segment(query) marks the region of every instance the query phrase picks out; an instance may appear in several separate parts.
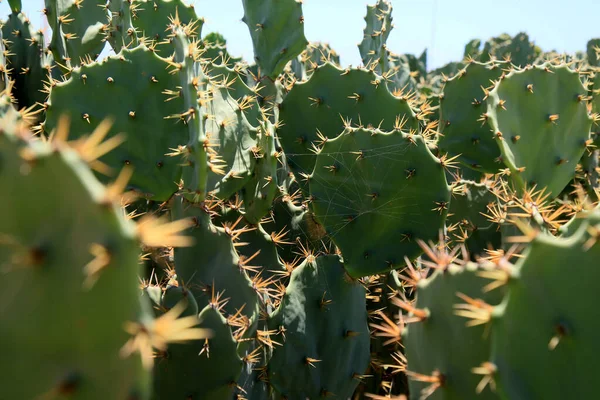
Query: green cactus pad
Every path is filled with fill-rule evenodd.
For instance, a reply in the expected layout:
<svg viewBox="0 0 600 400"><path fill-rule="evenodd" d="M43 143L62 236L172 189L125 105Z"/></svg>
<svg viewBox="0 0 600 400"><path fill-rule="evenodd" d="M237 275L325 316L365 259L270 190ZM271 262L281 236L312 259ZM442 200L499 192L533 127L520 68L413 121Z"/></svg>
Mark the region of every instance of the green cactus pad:
<svg viewBox="0 0 600 400"><path fill-rule="evenodd" d="M108 34L108 40L114 51L118 53L124 48L129 48L131 49L137 46L138 40L135 29L132 22L132 3L128 0L108 0L108 9L111 16L110 21L110 30Z"/></svg>
<svg viewBox="0 0 600 400"><path fill-rule="evenodd" d="M314 171L309 180L310 193L316 218L325 228L329 236L342 252L346 269L351 276L358 277L381 273L403 265L405 257L414 258L422 252L415 240L435 240L444 223L450 198L450 193L441 162L431 153L422 137L397 131L386 133L381 131L349 128L333 140L326 141L318 156Z"/></svg>
<svg viewBox="0 0 600 400"><path fill-rule="evenodd" d="M20 121L21 117L20 115L13 105L12 100L8 93L4 92L0 92L0 117L4 125L0 128L7 131L10 129L14 129L15 124L16 124Z"/></svg>
<svg viewBox="0 0 600 400"><path fill-rule="evenodd" d="M412 54L405 54L400 56L408 63L411 72L416 73L417 77L426 77L427 71L427 48L418 57Z"/></svg>
<svg viewBox="0 0 600 400"><path fill-rule="evenodd" d="M1 23L2 35L7 53L2 55L6 58L6 66L10 71L9 77L14 81L12 95L16 100L16 105L19 110L31 107L46 100L47 94L42 92L44 88L43 81L47 80L47 72L43 66L44 40L43 33L35 31L28 18L22 12L12 12L5 23Z"/></svg>
<svg viewBox="0 0 600 400"><path fill-rule="evenodd" d="M595 367L600 347L597 336L598 321L593 311L597 296L596 284L600 278L598 263L600 256L600 242L598 244L599 218L597 211L595 216L582 224L578 231L568 238L561 239L541 234L530 244L526 256L516 264L516 272L508 284L509 293L502 304L492 314L492 356L490 361L498 368L493 377L503 398L531 398L550 399L594 397L594 389L589 385L595 378Z"/></svg>
<svg viewBox="0 0 600 400"><path fill-rule="evenodd" d="M463 58L468 58L477 59L480 57L481 53L481 40L479 39L473 39L466 44L464 49Z"/></svg>
<svg viewBox="0 0 600 400"><path fill-rule="evenodd" d="M462 62L451 62L447 64L432 71L428 75L429 79L431 83L434 88L441 88L442 84L446 79L443 78L451 78L463 69L467 65Z"/></svg>
<svg viewBox="0 0 600 400"><path fill-rule="evenodd" d="M243 111L249 123L254 127L258 127L263 119L257 99L259 95L257 91L248 87L245 83L245 79L241 70L237 67L231 68L225 63L216 64L212 60L205 69L207 75L217 86L227 84L228 96L236 100L238 104L245 102L249 105ZM207 56L203 53L202 55L203 59ZM232 111L238 107L233 107Z"/></svg>
<svg viewBox="0 0 600 400"><path fill-rule="evenodd" d="M331 255L307 260L294 271L279 308L274 312L269 321L269 327L273 330L285 329L283 334L277 336L277 340L282 342L282 346L275 346L269 365L269 374L270 382L283 397L292 400L314 399L330 396L342 399L349 398L359 383L357 376L364 374L369 362L369 334L364 289L359 282L351 281L346 275L339 257Z"/></svg>
<svg viewBox="0 0 600 400"><path fill-rule="evenodd" d="M152 398L159 400L173 396L182 398L197 399L211 398L220 399L229 399L233 392L235 380L241 371L242 363L237 353L237 344L233 337L226 320L215 307L207 306L199 312L194 293L186 286L172 279L164 289L157 285L149 285L144 288L144 294L152 301L156 318L160 316L181 302L185 303L185 309L180 316L185 317L194 315L198 317L198 327L211 330L212 337L204 341L195 341L182 344L170 344L166 351L157 352L154 370L154 389Z"/></svg>
<svg viewBox="0 0 600 400"><path fill-rule="evenodd" d="M242 0L244 11L244 16L242 20L248 27L252 39L256 63L260 68L261 75L275 78L281 73L288 62L297 56L304 50L308 43L304 33L304 19L302 11L302 2L295 0Z"/></svg>
<svg viewBox="0 0 600 400"><path fill-rule="evenodd" d="M152 200L165 201L175 192L181 175L181 158L165 155L185 142L188 135L186 125L175 119L164 119L169 116L183 112L184 107L180 96L165 102L168 96L162 93L168 89L175 89L179 83L177 76L170 75L165 61L141 45L133 50L123 50L120 55L112 56L101 62L76 68L68 81L56 85L50 97L50 105L46 114L45 130L49 133L55 128L61 115L66 114L70 116L73 131L80 135L89 133L107 118L113 119L114 123L109 135L125 134L125 142L100 159L116 171L125 165L131 165L135 171L129 185Z"/></svg>
<svg viewBox="0 0 600 400"><path fill-rule="evenodd" d="M6 54L6 48L4 44L3 34L0 28L0 92L4 91L9 83L10 79L8 73L10 69L8 65Z"/></svg>
<svg viewBox="0 0 600 400"><path fill-rule="evenodd" d="M497 84L488 97L487 115L495 137L502 153L502 159L510 171L510 179L518 189L530 188L535 186L540 190L546 187L546 193L557 196L573 177L577 163L585 150L586 142L589 138L592 120L588 114L585 99L586 91L579 79L579 74L571 70L566 66L553 66L546 64L511 72Z"/></svg>
<svg viewBox="0 0 600 400"><path fill-rule="evenodd" d="M22 9L22 5L21 0L8 0L8 1L11 11L16 12L20 12Z"/></svg>
<svg viewBox="0 0 600 400"><path fill-rule="evenodd" d="M487 249L495 249L501 247L501 235L497 225L490 221L484 214L489 214L488 205L492 205L498 201L495 194L491 190L487 183L477 183L470 181L460 181L455 183L447 220L447 226L454 225L454 229L450 234L451 238L459 242L464 242L469 253L474 260L478 256L485 255L484 251Z"/></svg>
<svg viewBox="0 0 600 400"><path fill-rule="evenodd" d="M407 94L417 92L417 83L411 73L413 71L424 77L426 73L426 50L420 58L410 55L398 55L387 49L386 42L393 27L392 6L389 1L379 0L375 5L367 5L367 12L365 18L366 25L363 31L363 39L358 46L362 61L364 66L380 75L387 76L386 83L391 91Z"/></svg>
<svg viewBox="0 0 600 400"><path fill-rule="evenodd" d="M302 204L296 204L289 198L290 196L284 194L274 200L272 208L272 214L275 222L274 231L279 232L288 232L287 238L288 244L282 244L278 250L278 253L284 261L291 263L294 259L298 258L299 244L315 251L322 248L323 244L327 245L330 241L326 236L325 230L316 220L313 212L308 209L306 205Z"/></svg>
<svg viewBox="0 0 600 400"><path fill-rule="evenodd" d="M390 2L383 0L378 0L375 5L367 5L367 12L365 18L366 25L363 34L363 38L361 42L358 46L363 63L367 68L373 64L377 65L377 73L386 72L385 66L387 57L386 44L387 39L393 27L392 22L392 6Z"/></svg>
<svg viewBox="0 0 600 400"><path fill-rule="evenodd" d="M315 68L329 62L337 66L340 66L340 58L337 52L332 49L329 44L320 42L311 42L305 50L296 58L292 60L291 69L297 79L301 81L307 79L312 73Z"/></svg>
<svg viewBox="0 0 600 400"><path fill-rule="evenodd" d="M592 113L600 113L600 68L594 71L594 76L591 87L592 87L592 102L591 100L592 108ZM592 130L600 137L600 121L596 121L592 128Z"/></svg>
<svg viewBox="0 0 600 400"><path fill-rule="evenodd" d="M597 67L600 67L600 60L598 56L598 52L595 49L600 48L600 38L596 38L598 39L592 39L588 41L587 46L587 58L589 65Z"/></svg>
<svg viewBox="0 0 600 400"><path fill-rule="evenodd" d="M198 18L192 5L186 5L182 0L134 0L133 5L132 23L136 31L138 37L144 38L152 43L158 55L164 57L168 57L173 53L174 49L170 43L172 39L169 35L167 27L170 25L172 20L178 17L180 22L184 27L194 23L195 30L189 39L198 39L201 35L203 20Z"/></svg>
<svg viewBox="0 0 600 400"><path fill-rule="evenodd" d="M405 129L418 129L419 123L407 101L393 96L388 90L381 77L365 69L341 70L328 62L315 70L309 80L295 85L280 105L280 118L282 125L278 130L278 136L285 152L291 169L296 175L312 173L316 156L312 150L319 140L319 134L331 139L337 136L345 127L344 120L351 120L353 125L373 126L388 131L394 129L395 124L402 119L406 120Z"/></svg>
<svg viewBox="0 0 600 400"><path fill-rule="evenodd" d="M438 270L429 278L418 282L416 308L427 311L428 317L424 320L408 325L403 334L403 343L405 347L409 371L425 375L431 375L436 371L443 376L443 384L431 395L430 399L460 400L474 398L499 399L489 388L476 395L476 390L480 377L472 373L471 369L477 367L483 362L488 360L491 344L490 336L483 326L473 327L466 326L466 319L455 314L457 304L465 302L456 295L459 293L494 304L499 304L503 296L499 290L485 293L481 290L486 281L477 275L478 269L477 264L469 263L464 266L452 265L443 270ZM411 398L416 399L431 384L409 379Z"/></svg>
<svg viewBox="0 0 600 400"><path fill-rule="evenodd" d="M578 232L581 226L585 223L589 224L596 225L600 223L600 207L598 204L596 207L590 210L583 210L573 216L569 221L559 228L560 237L569 237L573 235Z"/></svg>
<svg viewBox="0 0 600 400"><path fill-rule="evenodd" d="M463 70L445 83L439 109L440 127L441 136L438 145L441 150L453 156L460 155L458 159L465 166L481 171L494 173L504 166L499 159L500 151L489 128L485 122L480 120L482 114L486 112L486 105L485 100L487 96L484 90L489 87L503 74L503 63L493 62L485 64L477 62L470 62Z"/></svg>
<svg viewBox="0 0 600 400"><path fill-rule="evenodd" d="M540 51L529 39L527 33L519 33L513 37L507 34L500 35L500 37L492 38L485 43L481 56L481 62L488 62L492 57L497 60L504 60L510 58L511 63L518 67L524 67L529 64L533 64L536 59L539 55Z"/></svg>
<svg viewBox="0 0 600 400"><path fill-rule="evenodd" d="M249 337L253 335L257 325L259 310L259 299L252 282L242 267L239 256L236 251L230 235L226 229L214 226L205 210L194 205L182 199L177 199L173 211L175 219L192 218L195 224L185 233L194 238L195 242L203 245L184 248L175 248L174 253L175 267L179 280L185 285L200 289L193 290L200 308L210 303L212 298L221 293L221 300L229 299L222 308L226 317L235 315L238 310L247 318L247 330L243 337Z"/></svg>
<svg viewBox="0 0 600 400"><path fill-rule="evenodd" d="M2 272L0 288L0 350L8 363L1 363L0 372L4 383L0 389L0 399L26 399L67 396L71 399L148 398L150 379L149 372L143 370L139 356L121 357L120 351L130 337L123 324L143 317L138 286L138 261L139 249L133 225L124 219L122 212L105 198L105 188L96 180L88 167L72 149L38 141L29 143L6 132L12 125L3 119L0 124L0 181L3 191L0 202L0 268ZM96 269L102 262L99 254L106 254L107 263ZM35 378L24 384L33 374Z"/></svg>
<svg viewBox="0 0 600 400"><path fill-rule="evenodd" d="M177 305L178 303L183 302L186 304L186 309L182 312L181 317L185 317L191 315L198 315L199 311L198 306L193 293L190 289L182 285L178 284L176 285L167 285L162 293L160 304L164 311L168 311Z"/></svg>
<svg viewBox="0 0 600 400"><path fill-rule="evenodd" d="M259 275L266 281L272 281L271 288L275 288L274 284L282 278L286 271L279 257L278 250L282 245L278 239L278 233L286 233L283 231L273 231L274 227L271 221L266 221L253 225L243 219L239 222L240 226L247 225L253 229L246 232L241 233L238 240L246 245L240 246L236 249L240 257L247 259L252 258L251 265L256 267L256 271L251 274L254 276ZM219 215L213 217L213 223L218 226L235 223L239 219L244 217L241 209L232 204L222 205ZM265 303L269 303L269 296L262 296ZM288 237L284 237L281 241L285 242Z"/></svg>
<svg viewBox="0 0 600 400"><path fill-rule="evenodd" d="M271 349L261 345L260 349L259 360L257 363L245 362L237 382L237 387L234 393L235 399L268 400L281 400L281 397L275 392L266 379L266 367L269 361L271 354ZM255 345L248 350L249 353L258 347Z"/></svg>
<svg viewBox="0 0 600 400"><path fill-rule="evenodd" d="M251 178L241 191L244 205L245 218L252 224L257 224L263 217L269 213L273 201L278 192L277 169L279 163L275 147L274 126L269 122L261 123L260 136L258 142L259 149L255 167Z"/></svg>
<svg viewBox="0 0 600 400"><path fill-rule="evenodd" d="M258 130L249 123L244 113L230 91L225 86L210 85L211 99L201 110L205 119L205 125L206 135L220 157L225 173L219 174L209 170L208 177L208 190L215 196L222 199L226 199L242 188L251 178L257 162L254 153L258 144Z"/></svg>
<svg viewBox="0 0 600 400"><path fill-rule="evenodd" d="M89 59L95 60L103 49L105 45L105 40L110 29L108 13L105 0L46 0L46 16L52 31L52 36L50 47L56 61L64 66L74 66L82 63Z"/></svg>
<svg viewBox="0 0 600 400"><path fill-rule="evenodd" d="M387 82L388 88L394 93L401 93L405 95L416 93L418 89L417 80L411 75L411 66L406 55L400 55L387 51L386 71L388 75L391 75Z"/></svg>
<svg viewBox="0 0 600 400"><path fill-rule="evenodd" d="M233 337L226 318L214 308L208 305L198 315L200 322L198 327L212 329L213 337L204 341L195 341L184 344L171 344L166 352L157 355L154 373L154 389L152 398L156 400L169 399L184 399L199 400L203 399L230 400L244 362L237 356L237 344Z"/></svg>
<svg viewBox="0 0 600 400"><path fill-rule="evenodd" d="M225 45L216 43L208 42L205 37L202 44L202 51L203 49L202 58L210 60L214 64L222 64L229 68L236 68L238 64L243 62L242 57L233 57L228 51Z"/></svg>

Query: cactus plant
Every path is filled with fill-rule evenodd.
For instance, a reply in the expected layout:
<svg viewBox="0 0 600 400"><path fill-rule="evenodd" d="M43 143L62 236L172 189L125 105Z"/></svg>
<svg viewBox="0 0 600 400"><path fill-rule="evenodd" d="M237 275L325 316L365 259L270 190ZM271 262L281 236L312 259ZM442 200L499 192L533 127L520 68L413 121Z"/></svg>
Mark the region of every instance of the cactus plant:
<svg viewBox="0 0 600 400"><path fill-rule="evenodd" d="M332 139L342 132L346 121L356 124L370 125L388 131L394 129L394 126L402 126L407 130L418 130L419 123L407 100L394 97L383 83L382 78L372 72L358 69L341 70L328 62L315 70L308 81L294 85L279 107L282 124L277 131L284 149L287 153L290 169L298 175L312 173L316 156L312 150L314 145L324 138Z"/></svg>
<svg viewBox="0 0 600 400"><path fill-rule="evenodd" d="M165 155L184 143L187 136L186 126L174 120L165 118L182 112L184 105L182 100L178 95L170 101L165 102L169 97L163 92L175 89L180 83L177 77L169 74L167 62L143 46L131 50L125 49L118 55L112 56L101 62L75 68L66 82L57 83L50 96L43 129L48 133L55 129L61 115L70 115L74 132L88 133L108 117L114 120L111 135L114 141L124 141L123 145L106 155L101 160L109 169L103 168L100 172L108 172L120 169L123 165L131 165L135 171L129 184L148 198L164 201L177 191L177 184L181 175L181 159ZM148 135L153 135L152 146L148 146ZM119 99L119 102L106 102L104 98Z"/></svg>
<svg viewBox="0 0 600 400"><path fill-rule="evenodd" d="M106 7L106 0L72 0L66 1L46 0L44 12L52 30L52 38L49 46L57 63L67 69L81 64L89 60L96 60L105 45L105 39L110 28L109 17Z"/></svg>
<svg viewBox="0 0 600 400"><path fill-rule="evenodd" d="M486 107L487 89L502 75L504 63L492 62L485 64L473 61L468 63L466 67L445 83L439 107L441 136L438 143L440 149L453 155L460 155L459 160L463 165L474 169L493 173L502 167L500 159L500 151L491 134L487 125L481 121L481 115Z"/></svg>
<svg viewBox="0 0 600 400"><path fill-rule="evenodd" d="M502 159L510 171L510 179L519 189L535 187L539 189L547 188L546 193L557 196L573 176L577 162L582 156L590 136L592 119L588 114L585 100L586 92L579 79L578 74L567 66L554 66L546 64L529 67L521 71L516 70L500 80L489 94L487 112L482 117L489 120L493 133L502 153Z"/></svg>
<svg viewBox="0 0 600 400"><path fill-rule="evenodd" d="M3 385L0 396L10 398L33 398L37 396L59 396L69 394L72 398L147 397L149 393L149 374L137 356L123 357L122 349L129 337L123 326L130 321L143 321L148 318L138 291L138 264L139 250L135 225L124 218L116 203L120 184L106 188L95 179L87 164L95 150L95 139L88 139L87 145L71 147L65 142L67 129L64 124L51 143L33 140L26 128L5 108L0 131L1 184L11 195L3 196L2 232L0 242L0 263L4 271L2 301L5 306L0 310L2 351L15 361L1 370L9 381L16 383L29 371L34 360L40 368L35 379L28 385ZM43 205L30 196L25 204L21 194L46 192ZM34 339L40 331L44 331L45 341ZM21 313L27 313L28 319L22 320ZM17 204L25 206L18 211Z"/></svg>
<svg viewBox="0 0 600 400"><path fill-rule="evenodd" d="M136 30L132 23L133 5L131 1L127 0L108 0L108 10L110 14L110 29L107 36L108 41L113 49L118 53L124 48L134 48L138 43L138 38Z"/></svg>
<svg viewBox="0 0 600 400"><path fill-rule="evenodd" d="M410 389L415 399L420 393L422 397L437 384L440 388L431 393L431 399L462 399L475 397L479 379L471 370L487 360L491 346L490 338L483 326L471 327L465 325L465 319L456 314L460 312L455 307L465 298L481 299L489 304L498 304L502 297L499 291L485 293L482 289L483 280L477 274L482 271L477 264L469 263L463 266L454 264L439 266L431 277L418 281L417 292L417 301L411 312L411 317L419 322L412 323L405 329L403 342L406 347L407 369L416 379L410 380ZM487 400L500 398L488 387L477 394ZM432 380L419 379L420 376L430 376ZM402 306L406 304L400 300L396 303ZM452 342L453 346L447 347L448 340Z"/></svg>
<svg viewBox="0 0 600 400"><path fill-rule="evenodd" d="M492 344L490 376L495 380L499 393L505 398L533 397L558 398L568 392L576 397L587 396L589 388L576 383L568 389L561 385L552 367L567 364L573 366L562 373L560 379L567 382L583 382L588 379L597 345L595 338L595 321L588 313L588 294L593 293L593 283L599 274L596 264L600 248L598 244L598 213L591 215L570 238L559 239L540 234L529 244L526 256L515 265L508 278L507 288L509 292L502 303L494 309L491 316ZM578 279L574 281L564 279L564 264L571 265ZM546 384L535 384L542 378ZM570 296L574 289L578 296ZM515 342L522 351L516 351ZM542 371L540 365L547 366Z"/></svg>
<svg viewBox="0 0 600 400"><path fill-rule="evenodd" d="M11 7L13 11L2 25L2 33L5 49L4 55L6 64L3 72L10 72L9 78L15 81L12 91L12 95L16 100L16 105L19 110L38 106L46 100L46 93L44 93L44 83L47 79L48 72L44 67L44 38L41 32L35 30L30 21L21 11L20 2L13 2Z"/></svg>
<svg viewBox="0 0 600 400"><path fill-rule="evenodd" d="M203 20L199 19L196 14L193 6L187 5L182 0L157 0L153 1L145 0L135 0L132 4L130 8L132 12L131 22L138 38L143 39L147 45L152 46L158 54L163 57L169 57L173 52L172 37L169 33L168 27L176 18L183 28L188 27L189 35L189 40L197 40L201 35Z"/></svg>
<svg viewBox="0 0 600 400"><path fill-rule="evenodd" d="M293 272L280 306L272 315L269 321L269 328L279 332L278 338L283 344L274 348L272 357L269 362L269 381L282 396L291 399L314 398L332 396L343 398L351 396L368 364L369 356L369 339L364 290L359 283L348 279L338 256L331 255L314 258L309 257Z"/></svg>
<svg viewBox="0 0 600 400"><path fill-rule="evenodd" d="M300 1L294 0L241 0L244 7L244 16L242 20L248 27L253 44L255 56L255 60L261 69L261 76L266 76L274 78L282 72L286 64L301 53L309 43L304 35L304 18Z"/></svg>
<svg viewBox="0 0 600 400"><path fill-rule="evenodd" d="M309 189L316 218L323 226L328 234L344 255L345 268L351 276L358 277L380 273L403 265L406 257L410 259L420 255L417 240L434 240L444 221L450 199L450 192L445 178L443 166L439 159L432 155L422 137L400 131L384 132L359 128L346 128L338 137L324 142L318 153L313 173L308 178Z"/></svg>

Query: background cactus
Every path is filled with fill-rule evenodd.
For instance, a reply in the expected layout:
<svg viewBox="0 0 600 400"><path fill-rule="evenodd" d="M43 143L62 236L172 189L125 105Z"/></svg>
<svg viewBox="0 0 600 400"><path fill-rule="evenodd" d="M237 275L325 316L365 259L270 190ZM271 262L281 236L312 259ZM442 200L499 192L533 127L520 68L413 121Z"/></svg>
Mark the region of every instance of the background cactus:
<svg viewBox="0 0 600 400"><path fill-rule="evenodd" d="M491 128L502 153L502 159L510 171L510 179L517 187L524 188L530 187L547 188L547 192L556 195L563 189L573 175L577 161L581 158L590 137L592 119L588 114L585 101L586 93L576 72L565 66L556 67L546 64L527 68L522 71L515 71L499 81L490 93L488 101L488 110L484 117L490 119Z"/></svg>
<svg viewBox="0 0 600 400"><path fill-rule="evenodd" d="M179 79L167 71L168 63L142 45L131 50L126 50L99 63L94 63L75 68L66 82L57 83L50 96L44 129L47 134L55 128L62 113L70 115L74 132L88 133L107 118L114 120L109 136L115 141L123 141L123 144L99 160L111 169L99 171L104 173L117 170L126 165L132 166L134 171L130 185L150 199L164 201L177 191L177 184L181 176L181 162L179 158L166 155L169 151L184 143L187 136L187 127L176 119L164 119L170 116L180 114L184 109L182 98L176 93L171 101L164 101L172 97L164 91L175 90L180 84ZM149 135L154 136L152 146L147 145ZM102 98L111 98L120 101L106 102Z"/></svg>
<svg viewBox="0 0 600 400"><path fill-rule="evenodd" d="M486 101L490 87L498 80L503 73L503 62L492 62L485 64L472 61L462 70L444 84L439 110L440 118L440 138L438 144L441 150L454 156L459 155L459 160L467 167L492 173L497 172L502 166L499 149L486 123L480 119L486 108Z"/></svg>
<svg viewBox="0 0 600 400"><path fill-rule="evenodd" d="M71 0L67 1L47 0L44 12L47 18L49 25L52 30L52 37L49 48L52 52L57 63L65 69L79 65L87 60L94 60L98 57L105 45L104 41L110 29L109 22L109 16L106 11L105 0Z"/></svg>
<svg viewBox="0 0 600 400"><path fill-rule="evenodd" d="M241 0L244 7L244 16L242 20L248 27L253 43L256 64L260 67L261 75L274 78L281 73L287 63L302 52L308 43L304 35L304 18L300 1L294 0Z"/></svg>
<svg viewBox="0 0 600 400"><path fill-rule="evenodd" d="M10 71L10 78L15 82L11 94L15 99L16 106L19 110L34 107L38 103L43 103L46 98L43 81L47 80L48 71L44 69L43 59L44 55L44 38L42 34L34 29L29 20L21 11L21 4L17 1L11 4L12 13L8 17L6 21L2 23L2 33L5 50L5 59L6 66L5 71Z"/></svg>

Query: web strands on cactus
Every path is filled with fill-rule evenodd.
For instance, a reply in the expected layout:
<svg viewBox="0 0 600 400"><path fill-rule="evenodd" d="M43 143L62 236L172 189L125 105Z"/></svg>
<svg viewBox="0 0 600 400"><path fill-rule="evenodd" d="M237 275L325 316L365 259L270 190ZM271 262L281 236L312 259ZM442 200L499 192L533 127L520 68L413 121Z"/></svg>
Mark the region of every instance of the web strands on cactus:
<svg viewBox="0 0 600 400"><path fill-rule="evenodd" d="M375 213L391 219L402 219L411 225L419 223L418 216L408 221L405 219L411 215L405 211L417 205L416 197L411 203L402 189L409 184L404 179L394 183L397 187L396 193L402 194L390 198L376 207L364 207L362 204L373 201L368 195L376 191L373 182L360 171L356 171L354 163L356 155L353 151L346 152L330 152L318 156L329 156L333 164L340 165L349 175L338 187L351 187L353 191L353 196L347 196L338 189L332 190L326 198L318 198L311 201L324 203L328 206L324 217L334 216L345 222L332 225L328 235L332 239L351 222L349 218L354 221L359 218L366 218ZM392 145L384 146L366 151L363 158L377 158L376 168L383 162L402 160L407 150L406 145L402 142ZM376 180L386 182L392 169L386 167L384 176L378 176ZM309 179L325 185L325 181L314 173ZM286 153L288 155L296 157L314 157L310 154ZM302 170L301 174L311 175L313 170ZM345 200L345 204L336 201L336 197ZM299 173L295 178L299 180L304 179ZM336 209L345 209L343 213L335 212ZM345 158L353 160L350 162L344 161ZM402 203L397 202L402 196ZM347 154L351 157L343 157Z"/></svg>

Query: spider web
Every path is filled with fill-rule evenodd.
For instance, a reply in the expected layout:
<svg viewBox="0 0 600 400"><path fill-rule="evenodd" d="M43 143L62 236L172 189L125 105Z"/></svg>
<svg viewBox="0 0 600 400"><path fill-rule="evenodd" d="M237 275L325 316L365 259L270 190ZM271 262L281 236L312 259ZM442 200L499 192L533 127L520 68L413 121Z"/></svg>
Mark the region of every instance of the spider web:
<svg viewBox="0 0 600 400"><path fill-rule="evenodd" d="M398 143L378 147L371 149L362 149L357 148L350 151L330 151L322 152L319 156L331 159L331 165L343 169L347 176L333 187L330 180L322 177L323 173L314 169L318 167L316 161L312 171L300 170L303 174L311 175L310 180L321 186L326 197L313 199L313 203L325 203L325 212L315 213L320 221L327 221L327 228L328 236L333 239L351 222L376 214L392 220L402 221L411 225L418 223L418 213L406 212L406 209L415 208L419 203L416 197L408 197L405 188L409 185L406 176L410 167L410 163L405 156L409 149L408 143L398 136ZM395 195L375 207L370 205L374 200L368 196L379 191L383 187L388 187L394 185ZM368 170L360 169L357 163L359 156L357 151L362 151L362 159L376 159ZM315 157L311 154L285 153L297 157ZM344 221L337 224L330 225L331 217L338 218ZM375 177L369 175L383 171L383 175ZM400 171L394 168L400 165L405 166L404 170ZM401 179L389 176L395 172ZM382 164L387 162L391 165L386 169ZM348 188L353 195L347 195ZM296 178L302 179L297 173Z"/></svg>

